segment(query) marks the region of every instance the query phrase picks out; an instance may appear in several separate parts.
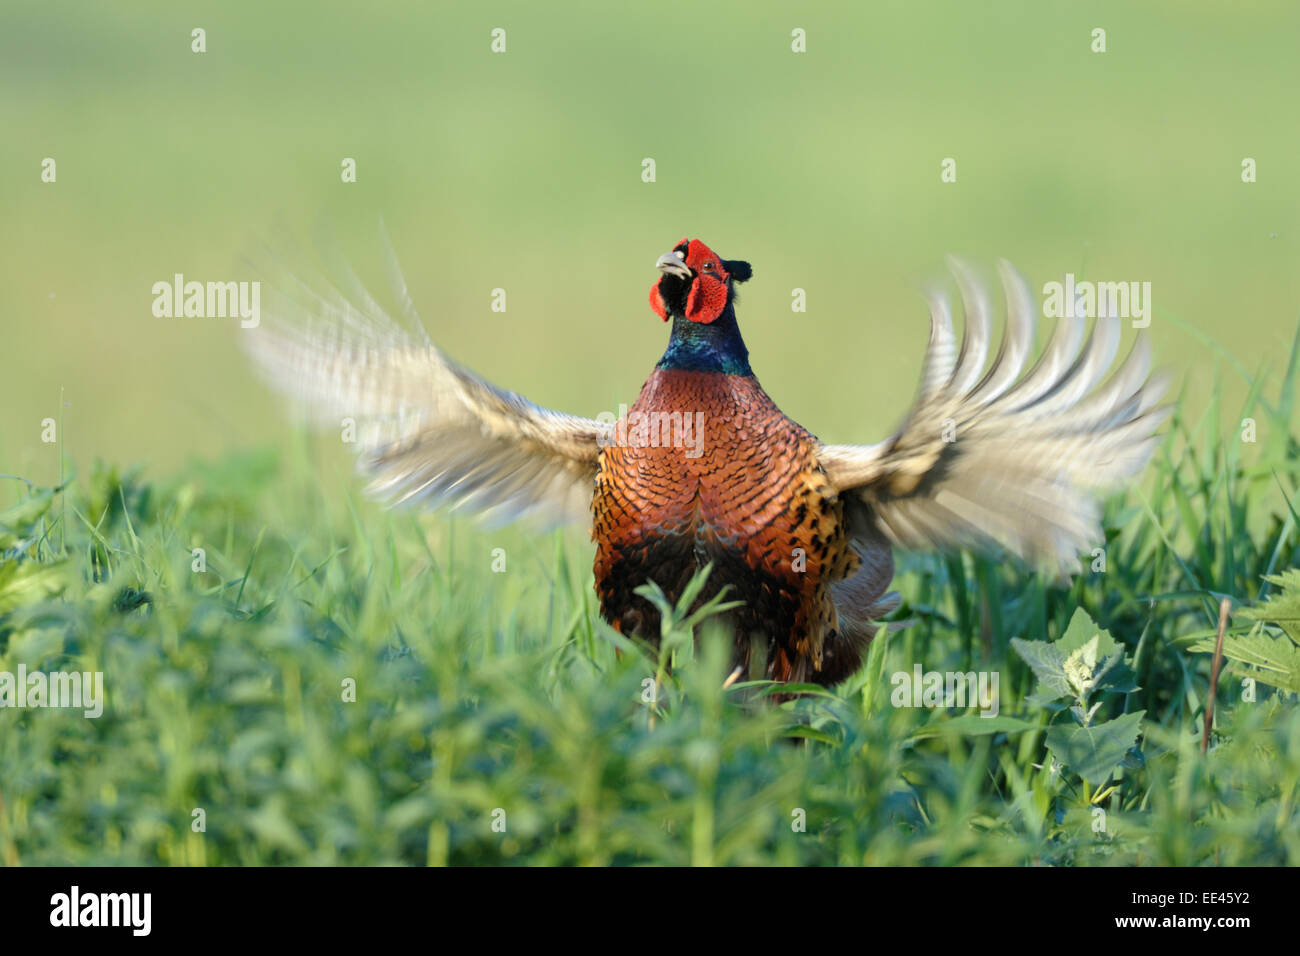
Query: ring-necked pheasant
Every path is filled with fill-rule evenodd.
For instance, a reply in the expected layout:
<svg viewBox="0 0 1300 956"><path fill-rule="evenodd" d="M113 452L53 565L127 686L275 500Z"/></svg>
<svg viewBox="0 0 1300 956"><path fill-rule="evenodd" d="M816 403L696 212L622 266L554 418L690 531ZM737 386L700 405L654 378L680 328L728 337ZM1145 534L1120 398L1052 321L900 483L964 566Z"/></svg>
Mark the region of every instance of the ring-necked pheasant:
<svg viewBox="0 0 1300 956"><path fill-rule="evenodd" d="M744 606L731 612L737 663L776 679L834 684L856 670L880 618L896 608L891 548L999 548L1062 574L1079 568L1079 558L1100 536L1097 491L1137 472L1150 457L1166 409L1156 407L1163 388L1148 381L1150 353L1143 337L1108 379L1121 337L1118 318L1098 318L1085 344L1086 319L1063 318L1033 369L1025 373L1034 338L1036 303L1024 280L1005 261L999 265L1008 314L998 354L988 363L993 309L990 294L966 267L952 263L964 304L965 328L959 345L946 298L931 295L931 333L918 395L897 433L875 445L826 445L781 412L753 375L735 314L735 285L751 278L749 263L719 258L700 240L684 240L659 259L649 304L672 327L667 348L624 419L609 422L556 413L496 387L451 360L427 339L398 278L396 291L410 322L394 322L349 273L351 296L322 295L299 286L246 341L271 381L335 424L344 415L363 425L360 466L373 477L372 492L394 499L465 508L508 520L531 514L555 521L589 520L596 545L595 584L604 617L622 632L658 640L658 611L633 590L652 580L674 601L700 567L713 563L706 596L727 584Z"/></svg>

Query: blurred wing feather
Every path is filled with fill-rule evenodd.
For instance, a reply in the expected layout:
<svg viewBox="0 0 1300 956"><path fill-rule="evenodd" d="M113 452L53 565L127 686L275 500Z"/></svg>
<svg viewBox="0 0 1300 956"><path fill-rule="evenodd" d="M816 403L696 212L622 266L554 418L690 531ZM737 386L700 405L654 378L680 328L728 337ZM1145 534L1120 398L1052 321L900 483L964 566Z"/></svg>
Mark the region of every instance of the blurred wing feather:
<svg viewBox="0 0 1300 956"><path fill-rule="evenodd" d="M1152 456L1167 408L1157 407L1165 384L1150 378L1150 348L1141 336L1122 365L1107 378L1119 346L1120 319L1102 315L1088 336L1085 318L1062 318L1033 370L1024 372L1034 339L1036 302L1023 278L1005 261L998 263L1007 303L1006 327L1000 349L987 371L984 367L990 344L990 296L969 268L952 262L967 314L962 344L957 349L948 302L937 294L930 294L931 332L920 393L899 431L885 441L871 446L829 445L820 448L820 460L834 486L848 501L855 541L882 535L896 545L910 548L999 546L1027 560L1065 573L1079 569L1079 556L1101 538L1098 493L1137 473Z"/></svg>
<svg viewBox="0 0 1300 956"><path fill-rule="evenodd" d="M390 280L407 323L399 323L384 311L345 264L335 267L349 293L345 296L323 282L311 287L291 275L272 289L261 326L244 332L246 348L269 383L298 401L317 421L338 427L348 417L355 422L359 466L371 479L369 491L392 501L481 512L493 524L529 517L548 525L589 519L597 456L612 427L598 421L547 410L512 392L500 389L450 359L429 341L415 316L406 287L390 254Z"/></svg>

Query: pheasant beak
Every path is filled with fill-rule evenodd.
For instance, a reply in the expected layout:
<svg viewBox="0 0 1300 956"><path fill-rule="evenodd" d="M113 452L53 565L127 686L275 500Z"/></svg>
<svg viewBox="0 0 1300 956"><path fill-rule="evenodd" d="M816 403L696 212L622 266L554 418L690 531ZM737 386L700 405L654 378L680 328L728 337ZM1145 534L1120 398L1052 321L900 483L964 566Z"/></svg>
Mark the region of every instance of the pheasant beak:
<svg viewBox="0 0 1300 956"><path fill-rule="evenodd" d="M669 252L660 257L655 265L658 270L667 275L672 275L682 279L688 280L692 278L692 272L681 257L675 252Z"/></svg>

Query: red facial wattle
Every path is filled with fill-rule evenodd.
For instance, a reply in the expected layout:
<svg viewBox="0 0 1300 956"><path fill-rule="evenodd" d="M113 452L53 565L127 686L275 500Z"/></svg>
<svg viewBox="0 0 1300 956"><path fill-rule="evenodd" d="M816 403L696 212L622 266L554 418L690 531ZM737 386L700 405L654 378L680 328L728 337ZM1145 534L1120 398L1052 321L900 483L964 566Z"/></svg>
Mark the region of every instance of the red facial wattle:
<svg viewBox="0 0 1300 956"><path fill-rule="evenodd" d="M692 321L704 324L711 323L719 317L726 306L728 295L725 273L721 273L722 278L702 273L695 279L688 296L685 316Z"/></svg>
<svg viewBox="0 0 1300 956"><path fill-rule="evenodd" d="M649 299L652 309L663 321L668 321L669 317L666 304L660 291L658 280L650 289Z"/></svg>

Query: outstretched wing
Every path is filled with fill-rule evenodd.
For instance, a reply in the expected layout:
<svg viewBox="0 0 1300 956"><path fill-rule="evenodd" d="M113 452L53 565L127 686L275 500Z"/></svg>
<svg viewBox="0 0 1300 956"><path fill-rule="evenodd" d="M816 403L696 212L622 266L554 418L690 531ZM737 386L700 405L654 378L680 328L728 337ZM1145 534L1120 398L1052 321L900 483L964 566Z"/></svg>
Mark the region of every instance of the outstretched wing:
<svg viewBox="0 0 1300 956"><path fill-rule="evenodd" d="M259 327L242 331L246 347L269 382L298 401L314 418L338 428L346 418L355 423L359 467L371 477L370 492L393 501L460 508L484 513L489 520L501 523L528 516L549 524L588 519L599 448L613 426L539 407L520 395L498 388L450 359L427 339L393 260L390 279L408 321L396 322L371 296L344 263L334 269L349 294L319 281L312 287L291 276L273 286Z"/></svg>
<svg viewBox="0 0 1300 956"><path fill-rule="evenodd" d="M1101 537L1098 492L1138 472L1152 456L1157 440L1155 433L1169 408L1157 408L1165 384L1148 380L1150 353L1146 338L1139 337L1126 360L1103 382L1119 349L1120 320L1112 316L1098 317L1085 344L1086 318L1062 318L1033 370L1023 374L1033 346L1036 303L1024 279L1005 260L998 263L1007 303L1006 329L996 358L985 368L992 336L992 305L988 291L967 267L952 260L966 313L963 339L958 347L948 301L939 293L931 294L931 333L919 395L897 434L873 446L823 445L819 458L833 485L847 498L855 539L882 535L900 547L1001 547L1032 562L1067 573L1079 569L1079 557Z"/></svg>

